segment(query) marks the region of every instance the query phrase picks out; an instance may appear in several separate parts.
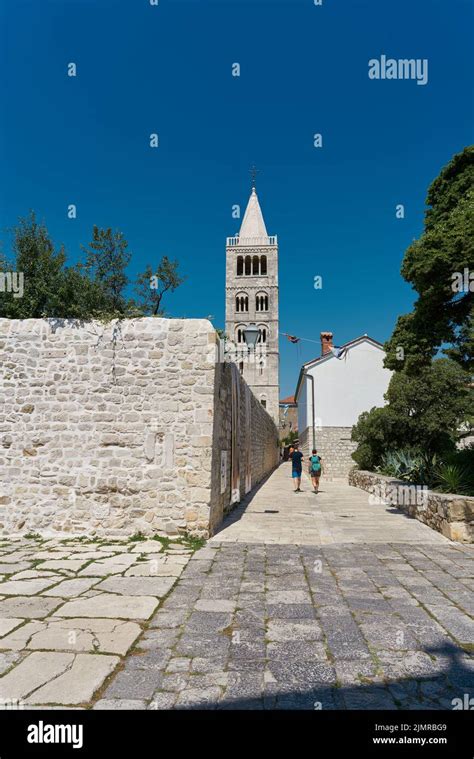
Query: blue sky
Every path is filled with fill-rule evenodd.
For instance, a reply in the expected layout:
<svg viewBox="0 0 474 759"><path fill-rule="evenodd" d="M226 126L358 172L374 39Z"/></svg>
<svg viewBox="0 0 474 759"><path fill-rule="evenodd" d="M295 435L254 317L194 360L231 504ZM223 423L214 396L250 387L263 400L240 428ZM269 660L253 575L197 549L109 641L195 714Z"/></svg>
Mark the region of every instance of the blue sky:
<svg viewBox="0 0 474 759"><path fill-rule="evenodd" d="M469 0L324 0L320 8L310 0L208 0L160 0L157 8L142 0L0 0L0 63L2 68L0 150L1 167L0 225L6 251L9 247L8 229L32 207L44 219L54 240L65 245L72 262L80 256L80 245L89 242L93 223L122 230L133 252L132 275L165 254L179 260L187 281L165 304L171 316L212 317L216 326L224 326L225 237L238 231L239 223L231 216L233 204L241 204L243 213L250 189L249 168L254 162L260 170L257 188L269 234L278 234L280 249L280 330L318 341L320 330L333 330L337 345L366 332L382 342L390 336L398 315L411 309L414 294L398 273L404 250L421 231L427 187L450 157L472 141L472 41L473 3ZM424 87L411 80L369 81L368 60L381 57L429 59L429 82ZM294 392L300 363L318 355L319 345L303 341L296 347L281 338L281 397ZM159 133L159 149L149 148L149 134ZM313 148L313 133L323 134L323 149ZM77 204L77 220L67 219L67 206ZM66 76L69 62L77 64L77 78ZM395 205L405 205L405 219L395 218ZM230 75L233 62L241 65L241 77ZM323 276L323 289L314 290L314 276Z"/></svg>

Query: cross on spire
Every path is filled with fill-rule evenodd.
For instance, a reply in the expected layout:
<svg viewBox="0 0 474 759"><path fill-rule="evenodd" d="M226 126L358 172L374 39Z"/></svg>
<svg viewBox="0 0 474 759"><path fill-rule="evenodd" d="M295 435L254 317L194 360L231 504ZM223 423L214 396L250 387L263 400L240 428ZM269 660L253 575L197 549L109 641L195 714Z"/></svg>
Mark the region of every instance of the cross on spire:
<svg viewBox="0 0 474 759"><path fill-rule="evenodd" d="M259 170L253 165L249 171L251 175L251 183L252 189L255 189L256 183L256 177L258 172L259 174Z"/></svg>

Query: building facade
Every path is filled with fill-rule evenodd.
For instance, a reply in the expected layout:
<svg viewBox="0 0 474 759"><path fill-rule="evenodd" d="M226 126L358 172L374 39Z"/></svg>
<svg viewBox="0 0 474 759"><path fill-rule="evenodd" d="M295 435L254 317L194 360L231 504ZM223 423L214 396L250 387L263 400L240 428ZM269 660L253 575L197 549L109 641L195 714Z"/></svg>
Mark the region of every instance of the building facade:
<svg viewBox="0 0 474 759"><path fill-rule="evenodd" d="M325 476L332 478L345 477L355 465L351 455L357 444L351 440L352 427L362 412L385 405L384 395L387 390L392 372L384 367L385 352L381 343L365 335L338 347L333 346L333 336L331 332L321 332L321 355L301 366L295 397L298 407L298 422L299 438L303 453L307 455L314 444L323 460Z"/></svg>
<svg viewBox="0 0 474 759"><path fill-rule="evenodd" d="M239 368L241 374L257 399L266 409L278 427L279 421L279 321L278 248L277 237L268 235L256 191L253 187L238 236L227 238L226 253L226 317L225 321L226 349ZM254 324L260 330L255 350L246 345L245 329Z"/></svg>
<svg viewBox="0 0 474 759"><path fill-rule="evenodd" d="M298 408L294 396L289 396L280 400L279 404L280 414L280 418L279 429L280 439L284 439L291 433L297 433L298 429Z"/></svg>

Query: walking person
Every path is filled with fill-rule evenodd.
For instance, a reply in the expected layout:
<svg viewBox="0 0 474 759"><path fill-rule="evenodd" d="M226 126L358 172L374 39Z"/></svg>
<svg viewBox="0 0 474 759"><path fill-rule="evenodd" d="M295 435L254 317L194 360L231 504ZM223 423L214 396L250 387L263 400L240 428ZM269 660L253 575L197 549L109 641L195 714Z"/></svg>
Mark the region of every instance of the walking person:
<svg viewBox="0 0 474 759"><path fill-rule="evenodd" d="M313 487L315 493L318 493L319 487L320 478L322 470L321 457L317 454L317 450L313 448L312 454L309 458L309 472L311 479Z"/></svg>
<svg viewBox="0 0 474 759"><path fill-rule="evenodd" d="M299 451L299 447L296 443L294 449L291 459L292 459L292 477L296 486L294 492L301 492L300 488L301 482L302 468L303 454Z"/></svg>

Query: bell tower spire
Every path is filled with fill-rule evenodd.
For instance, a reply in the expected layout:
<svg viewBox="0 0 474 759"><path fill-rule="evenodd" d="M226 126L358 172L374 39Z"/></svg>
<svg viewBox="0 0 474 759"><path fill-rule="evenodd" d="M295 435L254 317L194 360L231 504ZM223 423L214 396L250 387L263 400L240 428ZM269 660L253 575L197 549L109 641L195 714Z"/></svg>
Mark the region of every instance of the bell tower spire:
<svg viewBox="0 0 474 759"><path fill-rule="evenodd" d="M244 216L239 234L239 238L242 245L244 240L255 238L268 238L268 236L264 220L255 187L252 187L251 193Z"/></svg>
<svg viewBox="0 0 474 759"><path fill-rule="evenodd" d="M258 401L265 407L278 427L279 421L279 309L278 268L278 248L277 237L268 234L255 186L256 170L253 166L251 170L252 183L251 192L238 236L226 238L226 334L229 342L233 344L234 360ZM254 352L245 344L245 330L251 324L255 324L260 332Z"/></svg>

